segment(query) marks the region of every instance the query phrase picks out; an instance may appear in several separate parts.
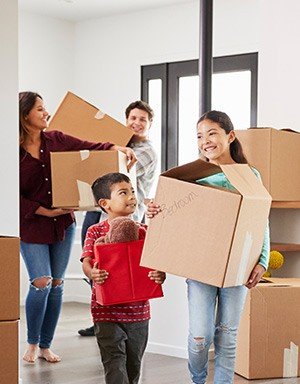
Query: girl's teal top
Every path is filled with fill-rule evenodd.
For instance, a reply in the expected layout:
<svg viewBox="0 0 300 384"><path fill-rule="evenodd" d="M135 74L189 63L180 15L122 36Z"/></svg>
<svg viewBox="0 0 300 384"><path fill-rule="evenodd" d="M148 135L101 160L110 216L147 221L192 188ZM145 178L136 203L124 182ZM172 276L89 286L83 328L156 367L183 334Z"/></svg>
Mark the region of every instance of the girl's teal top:
<svg viewBox="0 0 300 384"><path fill-rule="evenodd" d="M202 185L214 186L223 187L230 190L236 190L226 177L224 173L218 173L211 176L197 180L195 181ZM269 261L270 249L270 244L269 225L267 225L265 232L263 244L260 256L259 263L261 265L267 270ZM255 168L251 168L257 177L261 180L260 174Z"/></svg>

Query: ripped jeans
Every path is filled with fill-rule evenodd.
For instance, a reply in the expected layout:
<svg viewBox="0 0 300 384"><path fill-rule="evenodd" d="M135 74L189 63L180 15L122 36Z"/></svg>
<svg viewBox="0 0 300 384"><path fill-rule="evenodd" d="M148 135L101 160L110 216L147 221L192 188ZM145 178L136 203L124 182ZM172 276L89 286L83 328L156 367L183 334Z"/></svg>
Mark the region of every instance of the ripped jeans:
<svg viewBox="0 0 300 384"><path fill-rule="evenodd" d="M26 266L29 277L30 284L25 306L26 311L27 331L27 342L30 344L38 344L42 348L49 348L51 344L61 309L63 290L63 280L70 256L75 230L75 222L68 227L65 233L65 240L52 244L46 244L26 243L21 241L21 253ZM44 277L50 277L49 283L43 288L38 288L33 285L34 280ZM62 283L52 287L52 279L62 280Z"/></svg>
<svg viewBox="0 0 300 384"><path fill-rule="evenodd" d="M191 377L193 383L200 384L206 383L208 367L208 356L210 345L214 342L215 356L214 384L233 384L237 332L241 315L245 301L248 289L244 286L240 286L224 288L220 288L189 279L187 281L188 288L189 324L188 353L189 353L189 369Z"/></svg>

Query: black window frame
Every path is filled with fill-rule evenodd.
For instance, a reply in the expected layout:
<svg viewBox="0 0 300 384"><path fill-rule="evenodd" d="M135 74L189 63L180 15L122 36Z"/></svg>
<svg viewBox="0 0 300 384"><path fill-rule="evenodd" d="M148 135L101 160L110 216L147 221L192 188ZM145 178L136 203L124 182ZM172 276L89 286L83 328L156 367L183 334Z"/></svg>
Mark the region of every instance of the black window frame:
<svg viewBox="0 0 300 384"><path fill-rule="evenodd" d="M178 164L178 117L179 91L179 78L183 76L194 76L198 75L198 60L189 60L183 61L141 66L141 99L148 102L148 89L149 81L155 79L162 79L162 117L161 126L162 130L161 167L162 171L170 168ZM250 120L251 127L257 127L257 100L258 78L258 52L242 54L222 56L213 58L213 74L217 73L250 70L251 74L251 94L250 101L251 105Z"/></svg>

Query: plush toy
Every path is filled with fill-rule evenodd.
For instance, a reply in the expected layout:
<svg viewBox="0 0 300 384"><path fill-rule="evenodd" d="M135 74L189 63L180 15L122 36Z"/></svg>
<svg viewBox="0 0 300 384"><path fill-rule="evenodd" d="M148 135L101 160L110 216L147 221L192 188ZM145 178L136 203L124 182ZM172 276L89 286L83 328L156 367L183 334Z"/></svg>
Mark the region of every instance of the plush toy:
<svg viewBox="0 0 300 384"><path fill-rule="evenodd" d="M135 241L139 239L139 231L144 230L145 232L145 229L137 224L137 223L128 217L118 217L110 221L110 228L107 234L97 239L96 243L120 243L124 242Z"/></svg>
<svg viewBox="0 0 300 384"><path fill-rule="evenodd" d="M268 269L263 276L264 277L271 277L271 273L270 270L275 270L281 268L284 263L284 259L283 255L279 252L275 250L272 250L270 253L270 257Z"/></svg>

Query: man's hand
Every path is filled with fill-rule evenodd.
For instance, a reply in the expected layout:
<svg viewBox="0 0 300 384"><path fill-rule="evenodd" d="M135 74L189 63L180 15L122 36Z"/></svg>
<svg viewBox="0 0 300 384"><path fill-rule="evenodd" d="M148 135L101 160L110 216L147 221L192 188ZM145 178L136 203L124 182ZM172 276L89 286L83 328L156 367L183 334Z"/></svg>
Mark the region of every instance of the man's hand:
<svg viewBox="0 0 300 384"><path fill-rule="evenodd" d="M111 150L117 150L124 153L126 155L128 162L127 166L128 170L136 163L137 159L137 158L134 152L131 148L127 147L122 147L117 145L113 145L113 146L108 149Z"/></svg>
<svg viewBox="0 0 300 384"><path fill-rule="evenodd" d="M248 289L250 289L256 286L259 281L260 281L262 277L265 272L265 268L262 265L258 264L253 268L253 269L247 282L245 285Z"/></svg>
<svg viewBox="0 0 300 384"><path fill-rule="evenodd" d="M163 272L155 270L156 271L150 271L148 275L148 276L150 279L155 281L155 283L159 284L163 284L166 278L166 274Z"/></svg>
<svg viewBox="0 0 300 384"><path fill-rule="evenodd" d="M95 283L99 284L103 284L108 277L109 274L108 273L106 270L102 270L98 269L98 262L95 262L95 263L91 271L91 278Z"/></svg>

